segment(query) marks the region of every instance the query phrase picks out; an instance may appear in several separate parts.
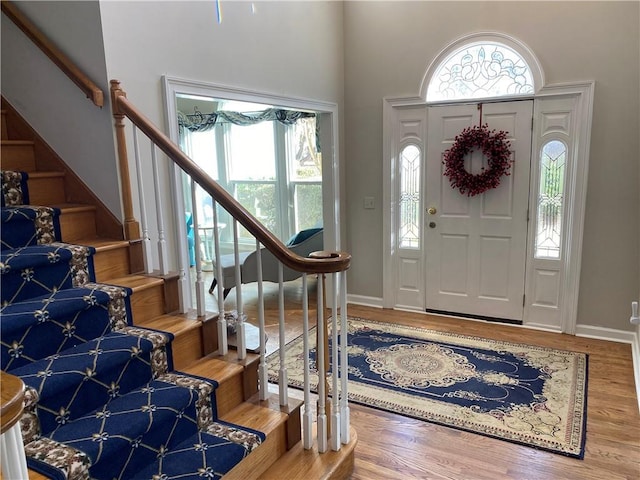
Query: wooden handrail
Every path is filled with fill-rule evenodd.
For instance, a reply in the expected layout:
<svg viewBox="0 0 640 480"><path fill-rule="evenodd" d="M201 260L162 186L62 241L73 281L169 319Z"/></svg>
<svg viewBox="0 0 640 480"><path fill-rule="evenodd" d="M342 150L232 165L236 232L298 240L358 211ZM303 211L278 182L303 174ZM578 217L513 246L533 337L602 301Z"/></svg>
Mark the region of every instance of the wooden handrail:
<svg viewBox="0 0 640 480"><path fill-rule="evenodd" d="M0 432L3 434L15 425L21 417L23 410L23 402L25 386L21 379L4 371L0 371L0 389L1 393L0 420Z"/></svg>
<svg viewBox="0 0 640 480"><path fill-rule="evenodd" d="M104 102L104 95L102 90L93 82L62 52L15 6L13 2L2 0L1 5L2 12L18 26L28 38L68 76L86 95L97 106L102 107Z"/></svg>
<svg viewBox="0 0 640 480"><path fill-rule="evenodd" d="M114 115L125 115L161 149L166 155L189 175L209 194L250 232L266 248L282 263L293 270L309 273L333 273L347 270L350 266L351 256L345 252L315 252L311 258L302 257L289 250L282 242L269 231L233 197L192 160L127 99L125 92L121 89L119 81L111 80L112 99Z"/></svg>

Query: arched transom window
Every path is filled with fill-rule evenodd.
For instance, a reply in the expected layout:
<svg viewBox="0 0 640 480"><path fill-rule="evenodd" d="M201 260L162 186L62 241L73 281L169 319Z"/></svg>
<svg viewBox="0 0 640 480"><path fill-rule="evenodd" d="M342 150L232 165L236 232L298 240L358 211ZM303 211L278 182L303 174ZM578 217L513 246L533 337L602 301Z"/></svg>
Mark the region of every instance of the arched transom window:
<svg viewBox="0 0 640 480"><path fill-rule="evenodd" d="M535 93L535 83L534 74L524 57L513 49L503 43L489 40L484 40L466 44L450 52L440 61L431 77L427 92L427 101L433 101L473 99L504 96L531 95Z"/></svg>

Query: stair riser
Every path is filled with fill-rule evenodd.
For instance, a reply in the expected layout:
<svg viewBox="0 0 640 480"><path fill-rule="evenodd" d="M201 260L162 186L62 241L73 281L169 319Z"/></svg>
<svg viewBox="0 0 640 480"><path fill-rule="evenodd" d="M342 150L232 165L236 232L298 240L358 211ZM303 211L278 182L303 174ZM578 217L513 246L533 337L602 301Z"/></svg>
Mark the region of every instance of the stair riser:
<svg viewBox="0 0 640 480"><path fill-rule="evenodd" d="M65 203L65 189L64 178L61 176L56 176L52 177L47 177L29 178L28 183L30 203L36 205L43 205L60 204Z"/></svg>
<svg viewBox="0 0 640 480"><path fill-rule="evenodd" d="M220 417L222 417L238 405L243 402L244 398L243 387L243 382L242 375L240 374L227 379L221 383L216 391L216 398L218 413Z"/></svg>
<svg viewBox="0 0 640 480"><path fill-rule="evenodd" d="M2 140L6 140L8 139L7 126L6 111L3 110L1 113L1 122L0 139Z"/></svg>
<svg viewBox="0 0 640 480"><path fill-rule="evenodd" d="M35 157L33 144L2 144L2 170L8 170L25 171L30 172L36 170Z"/></svg>
<svg viewBox="0 0 640 480"><path fill-rule="evenodd" d="M165 313L164 300L164 290L162 284L158 284L145 289L135 290L131 297L131 305L134 324L141 324Z"/></svg>
<svg viewBox="0 0 640 480"><path fill-rule="evenodd" d="M177 370L182 370L195 361L202 357L202 332L201 328L193 328L191 330L177 334L172 344L174 368Z"/></svg>
<svg viewBox="0 0 640 480"><path fill-rule="evenodd" d="M122 246L118 248L102 251L98 250L94 257L94 264L97 282L106 282L110 279L126 276L130 273L129 268L129 251L128 246Z"/></svg>
<svg viewBox="0 0 640 480"><path fill-rule="evenodd" d="M283 423L270 433L267 438L256 450L251 453L250 460L242 462L224 476L225 480L241 480L256 479L261 475L276 461L286 452L286 425Z"/></svg>
<svg viewBox="0 0 640 480"><path fill-rule="evenodd" d="M95 212L92 210L83 211L65 212L60 216L61 233L63 241L70 243L78 240L96 237Z"/></svg>

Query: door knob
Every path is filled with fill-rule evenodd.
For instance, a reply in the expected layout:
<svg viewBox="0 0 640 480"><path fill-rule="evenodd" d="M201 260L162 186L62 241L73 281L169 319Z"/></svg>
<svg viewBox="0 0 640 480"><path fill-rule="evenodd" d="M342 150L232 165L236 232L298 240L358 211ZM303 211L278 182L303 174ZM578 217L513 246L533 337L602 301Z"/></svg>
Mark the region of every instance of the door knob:
<svg viewBox="0 0 640 480"><path fill-rule="evenodd" d="M435 207L429 207L427 211L428 214L433 215L437 213L437 211Z"/></svg>
<svg viewBox="0 0 640 480"><path fill-rule="evenodd" d="M430 228L434 228L436 227L436 223L434 222L429 222L429 226Z"/></svg>

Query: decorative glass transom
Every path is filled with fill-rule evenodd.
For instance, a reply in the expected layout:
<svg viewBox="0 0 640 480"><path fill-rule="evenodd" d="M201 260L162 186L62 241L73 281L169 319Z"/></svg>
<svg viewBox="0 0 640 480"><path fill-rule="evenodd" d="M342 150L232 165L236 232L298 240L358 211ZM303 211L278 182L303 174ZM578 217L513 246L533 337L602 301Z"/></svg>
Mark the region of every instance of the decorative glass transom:
<svg viewBox="0 0 640 480"><path fill-rule="evenodd" d="M563 142L553 140L544 145L541 152L538 202L535 255L538 258L560 258L562 226L563 194L565 179L565 173L567 149Z"/></svg>
<svg viewBox="0 0 640 480"><path fill-rule="evenodd" d="M399 244L400 248L408 248L415 249L420 248L420 191L421 151L414 145L408 145L402 151L400 155L400 187Z"/></svg>
<svg viewBox="0 0 640 480"><path fill-rule="evenodd" d="M432 76L427 92L427 101L455 100L460 99L472 99L512 95L526 95L534 93L534 81L530 67L520 54L505 45L495 42L484 42L464 46L456 50L443 61Z"/></svg>

